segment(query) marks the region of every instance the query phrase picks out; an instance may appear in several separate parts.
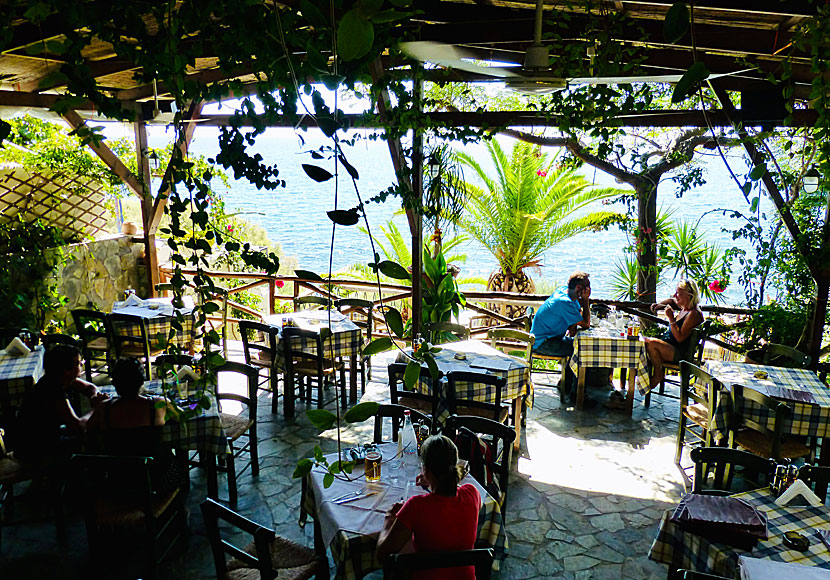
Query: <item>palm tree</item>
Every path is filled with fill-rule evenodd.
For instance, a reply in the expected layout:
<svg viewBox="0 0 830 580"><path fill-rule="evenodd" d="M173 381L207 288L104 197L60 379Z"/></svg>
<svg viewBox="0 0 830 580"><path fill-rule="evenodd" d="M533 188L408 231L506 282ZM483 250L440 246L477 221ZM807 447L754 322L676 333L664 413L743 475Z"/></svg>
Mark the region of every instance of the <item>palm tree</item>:
<svg viewBox="0 0 830 580"><path fill-rule="evenodd" d="M538 147L518 140L514 146L509 160L498 141L492 140L486 143L495 168L495 176L491 177L474 158L462 151L456 154L460 162L473 170L484 184L484 188L467 182L467 211L459 221L459 226L471 235L494 255L500 267L489 278L487 290L510 291L524 293L534 292L535 286L525 271L528 268L541 266L540 259L544 252L562 241L582 232L600 230L626 220L623 214L607 211L592 212L578 217L571 217L575 212L592 202L625 195L626 191L614 188L596 187L573 170L554 163L555 158L549 159ZM508 315L515 317L523 313L523 309L513 309Z"/></svg>

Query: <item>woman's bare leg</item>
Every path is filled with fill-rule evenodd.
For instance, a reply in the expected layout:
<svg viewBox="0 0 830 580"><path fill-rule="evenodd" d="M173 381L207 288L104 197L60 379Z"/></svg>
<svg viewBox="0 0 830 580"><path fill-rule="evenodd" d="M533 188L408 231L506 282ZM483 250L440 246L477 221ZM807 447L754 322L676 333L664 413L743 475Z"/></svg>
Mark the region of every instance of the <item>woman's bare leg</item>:
<svg viewBox="0 0 830 580"><path fill-rule="evenodd" d="M675 353L675 348L671 345L659 339L647 338L646 343L647 354L653 366L653 372L650 379L649 390L651 390L661 383L664 377L664 362L673 360Z"/></svg>

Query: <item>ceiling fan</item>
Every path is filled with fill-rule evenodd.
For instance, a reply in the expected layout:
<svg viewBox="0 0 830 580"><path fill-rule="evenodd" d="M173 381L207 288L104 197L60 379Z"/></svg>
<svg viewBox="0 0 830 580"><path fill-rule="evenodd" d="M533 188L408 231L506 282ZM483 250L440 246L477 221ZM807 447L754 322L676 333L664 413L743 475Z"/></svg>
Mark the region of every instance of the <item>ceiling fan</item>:
<svg viewBox="0 0 830 580"><path fill-rule="evenodd" d="M534 27L534 40L525 53L524 65L520 67L484 66L475 62L477 58L470 53L453 45L429 41L401 42L400 47L403 52L420 61L504 80L508 87L523 93L533 95L545 94L563 90L570 86L585 85L602 85L636 83L674 83L680 80L683 74L584 77L565 78L554 76L549 66L550 58L548 48L541 43L543 0L537 0ZM711 78L723 75L710 75Z"/></svg>
<svg viewBox="0 0 830 580"><path fill-rule="evenodd" d="M175 101L169 101L169 105L170 111L164 111L160 109L159 104L157 82L154 78L152 82L153 90L153 96L152 109L149 108L150 103L142 103L142 110L145 123L153 125L169 125L175 122L175 117L178 109ZM182 119L183 123L198 123L207 119L194 119L190 120Z"/></svg>

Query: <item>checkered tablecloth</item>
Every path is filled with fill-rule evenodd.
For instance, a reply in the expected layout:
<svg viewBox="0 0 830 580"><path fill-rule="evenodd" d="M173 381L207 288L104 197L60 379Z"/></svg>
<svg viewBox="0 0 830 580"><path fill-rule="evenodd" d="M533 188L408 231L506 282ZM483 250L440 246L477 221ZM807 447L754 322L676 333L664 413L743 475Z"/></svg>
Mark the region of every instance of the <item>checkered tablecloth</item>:
<svg viewBox="0 0 830 580"><path fill-rule="evenodd" d="M783 428L784 434L818 437L830 437L830 391L813 372L805 369L786 368L725 361L707 361L706 370L729 390L733 384L740 384L747 388L752 388L754 384L762 389L766 385L773 385L811 393L817 404L808 404L789 401L785 401L793 411L791 416L786 419ZM721 439L727 432L730 403L728 396L719 397L719 403L713 414L713 423L711 429L716 438ZM751 401L746 401L743 408L736 411L772 428L775 419L768 410ZM767 379L758 379L753 375L758 371L767 372Z"/></svg>
<svg viewBox="0 0 830 580"><path fill-rule="evenodd" d="M361 354L363 346L361 329L353 322L339 312L331 310L331 336L323 341L323 349L326 357L348 357ZM329 311L323 310L311 310L279 315L272 315L264 318L264 322L281 330L284 319L290 318L297 327L318 332L322 328L329 328ZM296 339L302 342L300 346L302 351L316 354L316 343L305 339ZM276 356L276 364L279 369L284 370L284 353L282 348L278 346Z"/></svg>
<svg viewBox="0 0 830 580"><path fill-rule="evenodd" d="M334 530L329 546L336 568L336 579L357 580L374 570L383 568L375 556L377 541L383 522L386 508L408 492L404 491L405 482L401 481L398 485L387 483L388 464L383 465L381 483L375 484L380 494L362 501L375 506L363 508L368 514L365 520L368 524L362 533L343 529ZM493 569L498 571L500 563L506 558L508 549L507 536L503 523L499 503L468 475L462 483L471 483L477 488L482 498L482 504L479 511L477 543L476 547L492 548L495 556ZM300 511L300 525L304 527L309 515L319 522L319 518L330 518L332 513L329 499L341 496L344 489L348 490L366 488L366 482L360 477L359 481L346 484L337 483L328 489L323 488L322 482L324 471L315 468L303 481ZM390 444L385 444L380 446L384 457L395 452L396 448ZM361 476L363 468L359 463L351 477ZM329 461L337 459L335 454L328 457ZM418 489L406 497L422 492ZM327 509L320 511L320 505L325 505ZM355 506L359 501L344 505Z"/></svg>
<svg viewBox="0 0 830 580"><path fill-rule="evenodd" d="M657 536L649 552L649 558L676 567L733 578L738 576L738 556L743 555L830 569L830 553L814 533L818 529L830 529L830 507L779 507L774 504L775 497L767 487L733 496L744 500L766 514L768 518L768 539L760 541L750 553L721 543L713 543L700 536L682 531L669 520L674 510L669 510L663 515ZM810 548L805 552L791 550L783 546L783 534L790 531L800 532L810 540Z"/></svg>
<svg viewBox="0 0 830 580"><path fill-rule="evenodd" d="M153 313L153 315L144 316L139 314L138 315L147 320L149 338L151 347L157 344L157 336L161 333L166 341L172 327L172 324L175 320L175 316L160 314L156 311L148 310L148 313ZM172 341L178 346L187 350L191 349L195 339L195 328L193 323L192 308L186 308L178 311L185 317L182 323L182 331L177 331ZM139 336L141 331L139 326L135 325L124 325L123 329L125 335L130 335ZM114 308L113 313L118 313L121 311ZM133 312L125 311L128 314L134 314Z"/></svg>
<svg viewBox="0 0 830 580"><path fill-rule="evenodd" d="M21 405L25 392L35 384L43 375L43 363L44 351L41 345L27 355L15 356L0 353L0 414L11 413Z"/></svg>
<svg viewBox="0 0 830 580"><path fill-rule="evenodd" d="M571 357L569 365L572 371L577 374L580 367L625 368L636 369L636 384L641 394L645 395L649 389L649 370L644 340L631 340L623 337L613 336L601 329L593 329L578 332L574 341L574 352Z"/></svg>
<svg viewBox="0 0 830 580"><path fill-rule="evenodd" d="M476 372L496 375L507 379L505 390L500 394L503 403L527 396L528 406L532 406L533 389L529 364L524 360L510 356L481 341L467 340L438 345L442 350L435 354L437 366L445 375L452 371ZM491 403L495 403L495 393L492 385L476 383L457 383L456 387L459 398ZM440 391L437 412L439 422L443 424L449 416L449 406L444 388ZM408 349L396 357L396 362L408 362L412 349ZM415 388L428 394L429 384L418 381ZM455 358L455 353L464 353L466 360L460 360Z"/></svg>
<svg viewBox="0 0 830 580"><path fill-rule="evenodd" d="M167 421L162 428L161 441L175 449L197 450L218 455L229 452L226 435L218 411L216 399L211 397L212 403L210 409L203 410L202 414L181 423L174 421ZM162 395L162 383L159 379L145 382L145 389L148 394ZM100 391L112 396L117 396L114 387L110 385L99 387ZM189 394L185 389L182 394Z"/></svg>

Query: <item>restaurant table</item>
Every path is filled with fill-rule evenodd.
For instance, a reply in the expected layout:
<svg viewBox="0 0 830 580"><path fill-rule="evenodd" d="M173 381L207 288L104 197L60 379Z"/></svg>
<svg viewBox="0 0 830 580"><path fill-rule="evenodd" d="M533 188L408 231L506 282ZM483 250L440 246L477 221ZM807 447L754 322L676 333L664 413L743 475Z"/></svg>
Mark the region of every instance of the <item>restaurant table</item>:
<svg viewBox="0 0 830 580"><path fill-rule="evenodd" d="M775 496L767 487L756 490L735 495L766 514L768 519L768 539L759 541L753 550L748 551L724 544L711 542L701 536L680 530L670 519L674 509L665 512L660 523L659 530L649 552L650 559L667 564L675 569L680 568L732 578L738 578L738 559L741 555L824 568L830 568L830 552L814 533L818 529L830 529L830 507L790 506L781 507L774 504ZM810 548L804 552L789 549L783 545L783 534L790 531L801 532L810 542Z"/></svg>
<svg viewBox="0 0 830 580"><path fill-rule="evenodd" d="M792 409L792 414L785 419L782 430L784 434L824 438L830 436L830 390L822 383L814 372L806 369L778 367L726 361L708 361L705 366L707 371L729 391L734 383L766 393L769 386L807 392L813 397L814 403L804 403L783 399ZM728 423L731 404L730 397L718 397L718 406L714 409L711 430L717 440L723 439L728 429ZM774 420L768 410L751 401L745 401L743 407L734 411L771 427ZM830 460L830 452L821 454L821 464L826 465ZM756 378L755 373L759 371L767 373L767 379Z"/></svg>
<svg viewBox="0 0 830 580"><path fill-rule="evenodd" d="M201 414L183 422L173 421L168 421L161 427L161 442L174 449L181 450L194 450L208 455L207 465L208 497L218 499L218 488L217 475L215 467L215 457L229 453L227 438L219 414L216 398L211 395L211 408L203 409ZM161 396L164 388L169 388L169 382L165 387L160 379L145 382L144 393L152 395ZM99 391L107 394L112 397L118 396L112 384L99 387ZM190 393L185 386L182 392L185 396Z"/></svg>
<svg viewBox="0 0 830 580"><path fill-rule="evenodd" d="M284 319L291 319L296 327L317 332L322 328L329 328L329 319L331 323L331 336L322 342L326 357L346 357L350 358L349 369L349 397L350 403L357 403L357 358L362 354L363 344L361 329L347 317L338 311L318 310L307 310L290 313L271 315L264 318L265 323L280 330L280 339ZM302 351L316 354L316 343L302 339L302 343L300 347ZM276 365L280 370L285 371L284 352L278 346L276 354ZM293 409L285 410L286 417L293 416ZM284 404L289 400L286 396Z"/></svg>
<svg viewBox="0 0 830 580"><path fill-rule="evenodd" d="M635 382L641 394L647 394L649 383L649 370L645 344L639 337L635 339L619 336L620 331L603 322L599 325L578 332L574 340L574 351L569 362L570 368L578 378L577 386L576 409L582 409L584 401L586 369L594 367L609 368L634 369L628 375L628 384L626 396L627 410L630 415L633 408Z"/></svg>
<svg viewBox="0 0 830 580"><path fill-rule="evenodd" d="M193 306L187 304L184 308L174 309L170 298L145 299L138 305L128 305L123 302L114 302L112 314L126 314L140 317L147 320L149 338L152 344L156 336L161 332L166 340L176 318L175 311L185 316L182 325L182 331L177 331L172 341L177 345L188 350L192 355L195 351L195 329L192 316ZM128 331L136 335L140 334L140 327L127 327Z"/></svg>
<svg viewBox="0 0 830 580"><path fill-rule="evenodd" d="M523 408L522 401L526 398L528 406L532 407L533 390L530 366L527 361L508 355L486 343L476 340L467 340L434 345L443 349L434 355L438 367L445 375L453 371L486 373L506 378L505 391L501 393L501 401L511 401L514 407L516 437L513 448L519 449L521 440L521 431ZM462 385L467 397L473 400L490 401L489 385ZM443 388L439 394L437 413L438 422L443 424L449 416L449 404L446 398L446 392ZM411 349L407 349L397 355L396 362L408 362ZM416 389L429 389L431 385L419 381L416 385ZM461 360L455 358L455 353L463 353L466 358Z"/></svg>
<svg viewBox="0 0 830 580"><path fill-rule="evenodd" d="M25 392L33 386L43 375L43 367L44 349L42 345L38 345L30 354L16 356L0 351L0 417L12 413L21 405Z"/></svg>
<svg viewBox="0 0 830 580"><path fill-rule="evenodd" d="M389 463L382 463L380 482L369 483L363 478L364 464L360 460L351 475L353 481L336 480L327 490L323 485L324 470L315 467L303 480L300 510L300 525L305 526L309 515L313 517L315 529L315 551L323 557L328 546L331 550L336 568L336 579L357 580L372 571L382 567L375 556L376 547L387 509L393 504L426 492L414 484L419 468L416 457L411 455L397 473L397 481L393 483ZM468 474L462 482L475 485L482 499L478 523L477 547L493 548L495 557L493 568L498 571L499 563L506 557L508 545L499 504ZM339 505L333 504L331 500L364 489L377 493ZM379 446L384 458L391 458L397 451L396 444L386 443ZM336 460L336 453L326 457L331 462Z"/></svg>

